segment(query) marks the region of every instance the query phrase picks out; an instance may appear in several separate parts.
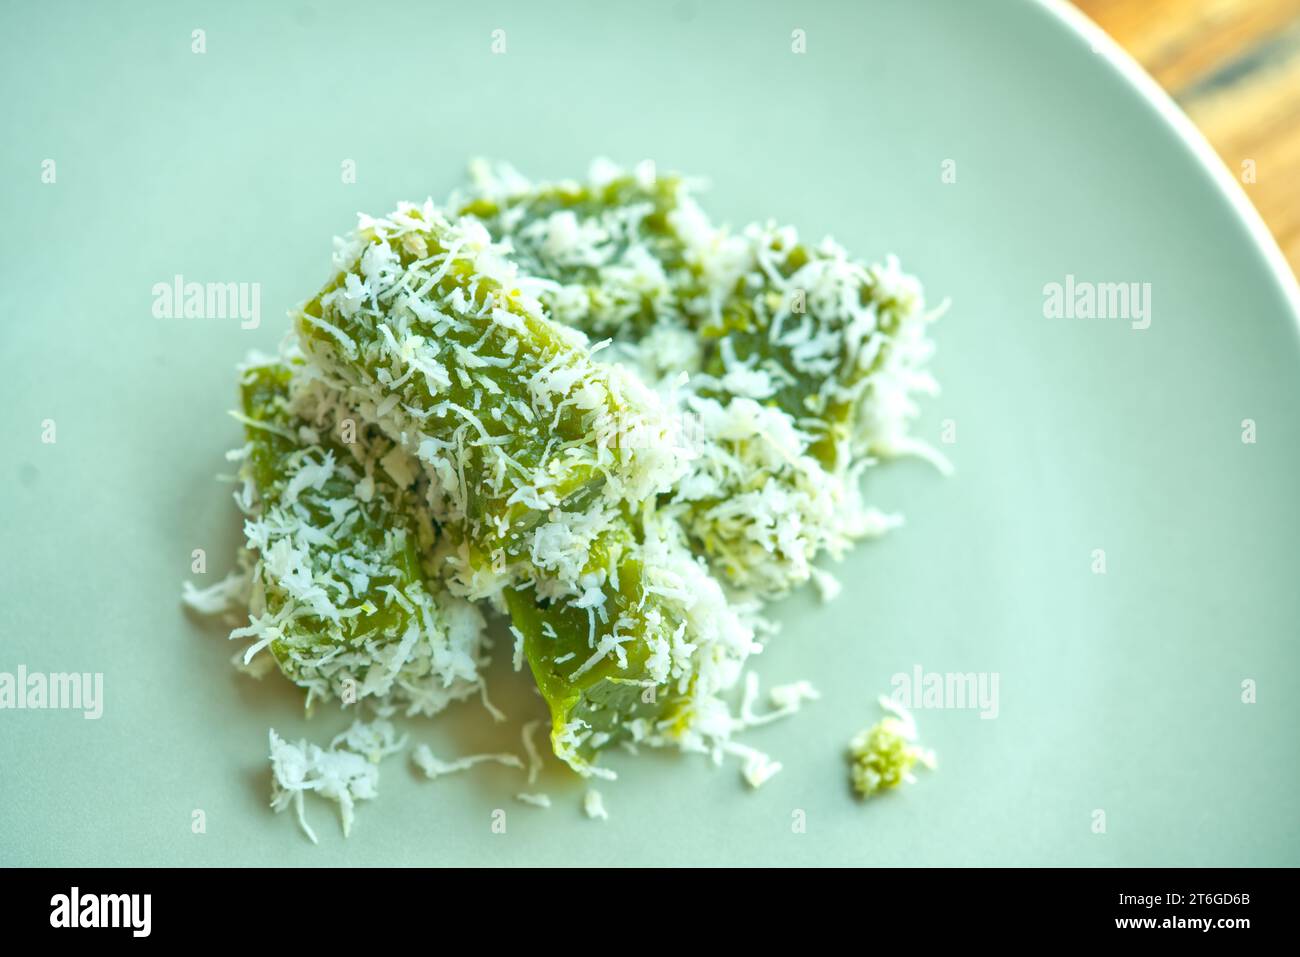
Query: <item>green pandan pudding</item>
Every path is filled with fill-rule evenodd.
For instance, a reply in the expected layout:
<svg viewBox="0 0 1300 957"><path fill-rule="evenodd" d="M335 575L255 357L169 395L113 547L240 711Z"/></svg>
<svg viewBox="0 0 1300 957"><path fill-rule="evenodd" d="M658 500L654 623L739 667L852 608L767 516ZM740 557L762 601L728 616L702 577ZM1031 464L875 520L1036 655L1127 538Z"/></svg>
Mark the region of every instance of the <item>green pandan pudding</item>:
<svg viewBox="0 0 1300 957"><path fill-rule="evenodd" d="M243 373L244 465L251 622L235 634L254 639L313 700L356 697L427 713L481 688L481 609L505 619L515 638L515 667L528 667L549 710L553 753L582 775L610 775L597 759L611 745L662 745L745 758L745 778L756 787L780 766L732 737L737 731L796 709L816 693L802 683L773 690L774 713L754 715L752 683L737 708L732 696L769 625L762 604L811 579L833 591L833 581L813 564L895 524L861 499L862 473L878 458L927 448L908 436L916 394L931 390L927 314L919 286L891 259L877 267L857 262L831 241L808 245L790 228L754 224L736 233L711 223L684 177L597 163L586 180L533 184L506 167L475 166L472 186L442 208L404 203L385 218L362 217L354 234L338 245L330 282L292 315L295 339L281 362L253 366ZM883 761L896 755L878 733L863 743L863 776L893 782ZM355 426L352 440L338 436L344 422Z"/></svg>
<svg viewBox="0 0 1300 957"><path fill-rule="evenodd" d="M434 557L452 591L470 598L485 598L508 611L552 710L554 750L577 770L591 771L589 755L618 739L652 740L688 733L683 719L718 691L754 646L753 635L668 521L650 514L685 469L685 453L658 398L625 368L593 362L583 334L553 321L477 221L449 222L429 205L402 207L386 220L365 219L340 259L343 271L297 314L296 325L303 352L321 382L420 461L440 539ZM636 708L624 707L636 687Z"/></svg>
<svg viewBox="0 0 1300 957"><path fill-rule="evenodd" d="M637 503L670 485L682 468L656 397L633 377L592 362L584 335L550 320L477 223L453 224L429 205L403 205L389 219L365 219L338 261L342 271L297 314L296 326L304 353L326 383L417 458L430 477L434 520L452 529L461 553L453 558L467 594L487 597L518 578L573 565L584 545L621 503ZM580 518L572 543L561 543L546 525L555 510Z"/></svg>
<svg viewBox="0 0 1300 957"><path fill-rule="evenodd" d="M906 423L916 412L910 396L935 387L923 368L932 350L924 332L929 320L918 284L891 259L881 266L861 265L830 240L813 247L800 242L794 229L755 224L736 234L712 224L697 203L687 180L675 175L659 176L648 163L629 173L599 162L586 181L531 184L510 167L473 166L473 187L451 205L483 222L495 239L509 243L522 268L547 281L540 298L564 321L615 340L607 355L652 382L687 374L674 391L699 453L672 496L690 536L730 584L769 597L808 580L818 554L842 555L854 541L886 531L896 521L864 505L858 478L871 458L927 449L906 436Z"/></svg>
<svg viewBox="0 0 1300 957"><path fill-rule="evenodd" d="M432 531L409 481L415 474L404 453L374 430L354 424L331 397L309 382L296 381L290 365L274 362L245 368L239 386L247 438L241 470L247 560L251 563L250 624L231 636L255 638L244 661L265 647L286 676L308 691L308 703L336 698L347 704L367 698L396 700L412 712L429 714L478 690L483 620L477 608L445 591L426 571L420 555L430 551Z"/></svg>

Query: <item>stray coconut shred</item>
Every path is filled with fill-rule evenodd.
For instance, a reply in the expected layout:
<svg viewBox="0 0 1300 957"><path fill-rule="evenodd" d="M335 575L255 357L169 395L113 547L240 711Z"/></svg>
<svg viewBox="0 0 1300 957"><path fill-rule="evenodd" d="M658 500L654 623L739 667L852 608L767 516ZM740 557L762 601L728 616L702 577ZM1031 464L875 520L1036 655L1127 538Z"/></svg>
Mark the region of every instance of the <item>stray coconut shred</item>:
<svg viewBox="0 0 1300 957"><path fill-rule="evenodd" d="M442 205L404 203L383 219L362 215L353 235L336 243L334 278L298 310L280 356L251 358L238 372L245 445L234 452L245 539L234 574L204 590L185 583L184 601L202 614L246 614L230 634L241 643L236 666L259 675L276 668L302 690L307 708L330 701L374 712L323 748L270 735L274 809L294 807L304 832L303 795L310 790L337 803L346 835L357 803L377 794L378 760L405 747L387 719L432 715L476 696L496 718L484 681L496 621L510 632L514 669L529 666L550 716L523 724L522 751L441 759L419 744L411 759L430 779L491 762L519 769L534 786L544 761L534 735L547 726L553 756L585 779L616 777L598 758L612 747L666 746L740 761L743 778L757 788L781 769L781 763L736 738L743 731L792 714L819 695L807 682L774 687L769 711L755 713L759 685L748 661L776 630L765 605L809 581L829 601L841 586L819 563L902 522L862 500L862 476L882 459L912 453L947 468L943 457L910 434L917 396L933 393L928 326L938 315L896 260L866 266L830 240L808 245L793 229L765 222L734 232L708 220L688 179L596 161L587 180L534 184L509 167L473 164L470 185ZM893 785L929 756L908 743L907 725L896 715L854 741L855 785L865 794ZM589 788L582 805L589 818L606 819L601 793ZM547 808L548 795L520 790L517 800Z"/></svg>

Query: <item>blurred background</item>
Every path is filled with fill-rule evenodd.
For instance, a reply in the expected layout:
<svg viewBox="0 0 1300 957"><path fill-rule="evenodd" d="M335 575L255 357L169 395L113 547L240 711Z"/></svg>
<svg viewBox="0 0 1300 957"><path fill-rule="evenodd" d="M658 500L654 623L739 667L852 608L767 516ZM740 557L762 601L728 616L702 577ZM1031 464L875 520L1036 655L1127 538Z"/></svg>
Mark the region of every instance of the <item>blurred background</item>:
<svg viewBox="0 0 1300 957"><path fill-rule="evenodd" d="M1277 239L1294 272L1300 273L1300 0L1075 0L1077 6L1122 45L1172 96L1199 127L1241 183Z"/></svg>

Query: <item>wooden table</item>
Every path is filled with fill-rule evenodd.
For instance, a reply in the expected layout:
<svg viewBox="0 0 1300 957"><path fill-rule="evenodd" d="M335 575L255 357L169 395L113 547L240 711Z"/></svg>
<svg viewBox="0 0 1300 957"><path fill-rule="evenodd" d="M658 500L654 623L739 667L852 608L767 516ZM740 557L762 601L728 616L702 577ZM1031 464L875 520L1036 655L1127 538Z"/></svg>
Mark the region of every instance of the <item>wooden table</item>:
<svg viewBox="0 0 1300 957"><path fill-rule="evenodd" d="M1300 274L1300 0L1075 0L1077 6L1127 49L1175 99L1208 138L1230 170L1235 173L1277 239L1293 270Z"/></svg>

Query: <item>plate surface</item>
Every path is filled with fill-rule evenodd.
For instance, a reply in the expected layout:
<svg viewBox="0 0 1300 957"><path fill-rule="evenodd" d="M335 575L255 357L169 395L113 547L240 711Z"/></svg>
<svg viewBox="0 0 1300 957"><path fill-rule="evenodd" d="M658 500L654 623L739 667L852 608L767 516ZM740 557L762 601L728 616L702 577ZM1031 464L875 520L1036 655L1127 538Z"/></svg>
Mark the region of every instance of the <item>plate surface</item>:
<svg viewBox="0 0 1300 957"><path fill-rule="evenodd" d="M0 457L0 670L103 672L103 718L65 711L0 711L0 864L134 864L1300 864L1297 664L1300 581L1300 358L1293 287L1261 225L1185 121L1113 47L1055 8L1029 3L681 3L670 6L497 4L495 8L222 5L197 14L175 6L8 3L0 15L5 85L3 183ZM598 153L710 177L709 211L733 224L771 216L875 259L894 251L951 310L936 328L941 397L927 402L917 431L944 446L958 472L946 480L918 461L893 462L869 475L870 499L907 515L907 527L854 553L838 570L846 593L827 607L801 596L783 606L784 631L757 662L766 683L810 678L824 696L798 717L747 736L785 766L759 793L748 793L735 766L667 754L613 760L622 780L603 787L611 821L584 820L581 784L552 764L539 785L556 803L548 812L514 802L519 774L497 767L426 783L395 758L345 843L329 803L308 801L320 847L267 809L266 728L323 742L347 722L335 712L305 719L289 686L235 675L219 630L186 616L177 600L195 548L207 551L210 581L228 568L239 526L227 489L212 480L241 436L232 419L234 363L250 349L274 350L285 329L284 313L328 276L330 237L401 199L446 195L472 154L507 158L535 177L577 175ZM844 743L879 714L874 698L916 670L998 676L997 718L954 707L917 712L942 768L901 793L860 805L847 790ZM516 721L496 728L474 703L406 729L441 755L517 746L517 720L541 709L524 682L501 666L494 692ZM260 283L261 324L153 317L151 288L179 274L188 280ZM1076 282L1149 284L1150 320L1047 318L1044 286ZM507 812L506 834L490 830L495 808Z"/></svg>

